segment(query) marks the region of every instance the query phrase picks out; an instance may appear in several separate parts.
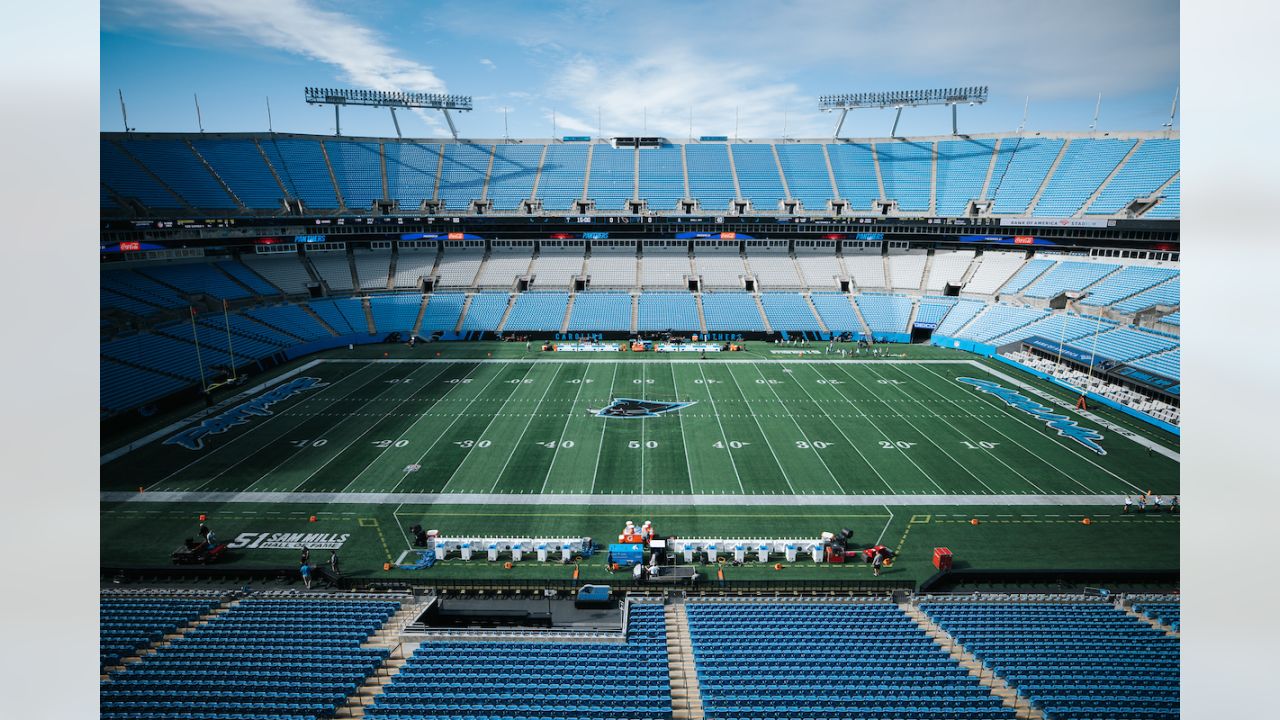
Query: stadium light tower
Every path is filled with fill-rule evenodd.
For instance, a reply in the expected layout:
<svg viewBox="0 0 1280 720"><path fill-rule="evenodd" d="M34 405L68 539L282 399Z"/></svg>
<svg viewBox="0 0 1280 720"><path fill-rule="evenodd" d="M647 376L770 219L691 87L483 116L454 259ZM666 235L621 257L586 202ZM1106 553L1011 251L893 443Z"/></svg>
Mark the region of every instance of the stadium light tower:
<svg viewBox="0 0 1280 720"><path fill-rule="evenodd" d="M819 97L819 108L824 112L840 111L841 115L832 136L837 139L849 110L871 108L892 108L897 110L890 137L896 137L896 130L903 108L930 105L949 105L952 109L952 134L957 135L957 105L964 103L974 105L987 102L988 86L967 87L904 91L871 92L824 95Z"/></svg>
<svg viewBox="0 0 1280 720"><path fill-rule="evenodd" d="M458 139L458 132L449 111L472 111L472 100L470 96L447 94L320 88L306 87L305 92L306 103L317 105L333 105L335 112L335 134L340 136L340 106L389 107L398 137L402 137L395 112L396 108L423 109L437 109L443 112L454 139Z"/></svg>

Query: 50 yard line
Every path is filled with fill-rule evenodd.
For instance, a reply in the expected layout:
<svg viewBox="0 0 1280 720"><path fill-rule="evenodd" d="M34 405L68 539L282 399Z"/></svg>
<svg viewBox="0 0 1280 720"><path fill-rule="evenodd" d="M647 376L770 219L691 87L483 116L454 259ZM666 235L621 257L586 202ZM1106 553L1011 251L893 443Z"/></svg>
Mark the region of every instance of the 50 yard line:
<svg viewBox="0 0 1280 720"><path fill-rule="evenodd" d="M598 445L589 494L595 494L594 492L605 432L609 417L602 418L600 440ZM606 404L612 402L612 397L616 383L616 379L619 363L614 363L613 375L611 381L609 393L606 399Z"/></svg>

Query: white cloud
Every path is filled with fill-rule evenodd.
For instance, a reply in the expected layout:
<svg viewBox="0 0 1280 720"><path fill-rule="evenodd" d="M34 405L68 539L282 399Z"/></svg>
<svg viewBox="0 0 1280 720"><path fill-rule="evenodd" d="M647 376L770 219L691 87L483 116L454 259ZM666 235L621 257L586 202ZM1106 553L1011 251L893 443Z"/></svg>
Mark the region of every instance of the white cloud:
<svg viewBox="0 0 1280 720"><path fill-rule="evenodd" d="M572 130L597 132L596 115L601 113L604 135L637 133L645 130L677 139L689 135L689 113L693 111L693 134L734 134L735 112L739 112L738 134L743 137L781 136L786 112L789 135L819 132L820 119L815 100L804 95L795 84L778 80L767 66L753 64L741 57L722 58L700 55L688 49L665 48L660 52L643 55L623 64L603 65L580 55L568 61L557 74L547 94L565 102L570 112L561 116L560 124Z"/></svg>
<svg viewBox="0 0 1280 720"><path fill-rule="evenodd" d="M496 70L497 68L496 64L492 60L488 58L483 58L478 61L481 65L485 66L491 70Z"/></svg>
<svg viewBox="0 0 1280 720"><path fill-rule="evenodd" d="M320 8L307 0L216 0L136 0L126 5L114 3L103 7L103 26L115 23L153 27L159 26L189 36L231 37L334 66L343 78L355 87L387 91L446 92L446 84L427 66L403 57L355 17L339 12ZM444 131L434 115L419 111L418 116L433 129Z"/></svg>

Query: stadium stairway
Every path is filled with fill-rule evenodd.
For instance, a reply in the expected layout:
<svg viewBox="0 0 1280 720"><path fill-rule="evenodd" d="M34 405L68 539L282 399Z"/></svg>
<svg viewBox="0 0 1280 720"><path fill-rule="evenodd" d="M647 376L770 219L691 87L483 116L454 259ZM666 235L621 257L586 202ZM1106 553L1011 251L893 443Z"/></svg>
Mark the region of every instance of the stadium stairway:
<svg viewBox="0 0 1280 720"><path fill-rule="evenodd" d="M1162 632L1167 636L1174 637L1180 637L1179 632L1175 630L1170 626L1162 623L1158 620L1147 615L1139 612L1134 609L1132 603L1117 602L1116 608L1123 610L1128 615Z"/></svg>
<svg viewBox="0 0 1280 720"><path fill-rule="evenodd" d="M333 336L337 336L340 334L322 318L306 303L303 303L298 306L301 308Z"/></svg>
<svg viewBox="0 0 1280 720"><path fill-rule="evenodd" d="M200 164L214 179L222 189L238 206L242 210L248 209L246 205L235 193L231 188L207 161L198 151L189 139L184 139L182 141L197 159Z"/></svg>
<svg viewBox="0 0 1280 720"><path fill-rule="evenodd" d="M376 671L366 679L356 692L348 697L346 703L338 709L334 717L364 717L364 708L373 705L386 686L390 685L420 643L414 642L402 642L400 638L406 627L420 615L429 597L418 597L414 603L405 603L397 613L387 619L374 635L361 644L361 648L380 648L388 650L389 654Z"/></svg>
<svg viewBox="0 0 1280 720"><path fill-rule="evenodd" d="M888 255L881 256L885 281L884 286L885 291L892 291L894 282Z"/></svg>
<svg viewBox="0 0 1280 720"><path fill-rule="evenodd" d="M465 299L462 307L459 313L458 322L455 324L454 333L460 332L474 295L468 294Z"/></svg>
<svg viewBox="0 0 1280 720"><path fill-rule="evenodd" d="M936 141L931 143L930 165L930 191L928 211L930 215L936 215L937 211L937 186L938 150L938 144ZM924 278L927 278L928 269L926 266L926 271L922 283L923 289ZM929 253L930 259L933 253Z"/></svg>
<svg viewBox="0 0 1280 720"><path fill-rule="evenodd" d="M195 621L171 633L165 634L161 640L142 648L135 654L123 657L118 666L110 666L102 669L101 680L108 680L108 674L124 669L129 665L141 662L144 657L155 654L162 648L170 646L173 642L206 625L212 620L225 613L238 604L240 600L234 600L221 604Z"/></svg>
<svg viewBox="0 0 1280 720"><path fill-rule="evenodd" d="M214 268L256 297L265 299L269 298L273 299L287 294L243 262L233 261L240 271L256 279L264 285L275 288L275 292L270 295L264 295L249 285L241 278L228 271L222 263L218 262L213 263Z"/></svg>
<svg viewBox="0 0 1280 720"><path fill-rule="evenodd" d="M297 344L302 344L306 339L294 333L271 324L265 321L247 314L248 313L241 313L241 316L252 323L255 323L273 331L294 339Z"/></svg>
<svg viewBox="0 0 1280 720"><path fill-rule="evenodd" d="M363 298L360 302L366 321L369 334L372 335L377 334L376 324L375 323L373 317L370 303L368 298Z"/></svg>
<svg viewBox="0 0 1280 720"><path fill-rule="evenodd" d="M735 196L736 199L740 200L743 198L741 186L736 168L734 156L732 149L732 144L726 142L725 146L730 174L733 181Z"/></svg>
<svg viewBox="0 0 1280 720"><path fill-rule="evenodd" d="M928 292L927 288L935 256L935 251L929 250L926 254L926 261L921 278L920 284L917 289L922 295ZM936 160L936 149L935 151L935 162Z"/></svg>
<svg viewBox="0 0 1280 720"><path fill-rule="evenodd" d="M683 597L676 597L664 608L668 654L668 663L672 703L672 720L701 720L704 716L702 700Z"/></svg>
<svg viewBox="0 0 1280 720"><path fill-rule="evenodd" d="M167 633L158 641L139 648L137 652L120 657L120 661L115 664L102 667L99 680L105 680L110 678L110 674L120 670L124 670L125 665L132 665L136 662L141 662L146 655L155 655L156 650L162 647L167 647L177 639L203 625L230 609L230 603L219 603L219 605L190 623L182 626L172 633Z"/></svg>
<svg viewBox="0 0 1280 720"><path fill-rule="evenodd" d="M328 172L328 176L332 185L339 208L346 208L345 198L343 197L340 184L337 180L333 165L329 156L325 142L321 141L318 144ZM359 287L358 283L353 287Z"/></svg>
<svg viewBox="0 0 1280 720"><path fill-rule="evenodd" d="M639 296L634 293L631 297L631 310L630 333L635 335L638 331L638 310ZM701 318L701 309L699 303L699 315Z"/></svg>
<svg viewBox="0 0 1280 720"><path fill-rule="evenodd" d="M814 317L823 333L830 333L829 329L814 305L810 293L803 293L802 296Z"/></svg>
<svg viewBox="0 0 1280 720"><path fill-rule="evenodd" d="M395 286L397 274L397 268L399 252L391 253L388 270L388 281L385 289L390 290L395 290ZM385 174L384 176L384 183L385 181Z"/></svg>
<svg viewBox="0 0 1280 720"><path fill-rule="evenodd" d="M510 315L515 305L515 296L508 297L508 303L496 327L495 331L497 334L501 334Z"/></svg>
<svg viewBox="0 0 1280 720"><path fill-rule="evenodd" d="M141 370L162 375L180 380L185 384L195 384L191 378L168 371L163 368L146 366L123 357L118 357L114 355L103 356L116 363Z"/></svg>
<svg viewBox="0 0 1280 720"><path fill-rule="evenodd" d="M878 155L878 145L874 142L870 144L870 151L873 162L879 195L878 199L883 201L886 197L881 164Z"/></svg>
<svg viewBox="0 0 1280 720"><path fill-rule="evenodd" d="M707 326L704 313L701 294L695 296L697 312L702 336L705 337L707 330Z"/></svg>
<svg viewBox="0 0 1280 720"><path fill-rule="evenodd" d="M1073 214L1074 217L1082 217L1097 198L1126 165L1130 159L1144 143L1144 140L1139 139L1120 160L1112 170L1103 180L1095 190L1086 199L1080 209Z"/></svg>
<svg viewBox="0 0 1280 720"><path fill-rule="evenodd" d="M764 324L765 330L768 333L772 333L773 331L768 317L763 308L759 294L752 294L752 297L757 307L757 309Z"/></svg>
<svg viewBox="0 0 1280 720"><path fill-rule="evenodd" d="M1067 139L1062 145L1057 156L1052 163L1035 195L1032 198L1022 216L1031 217L1042 196L1045 192L1070 145L1071 141Z"/></svg>
<svg viewBox="0 0 1280 720"><path fill-rule="evenodd" d="M872 337L871 331L856 302L853 301L853 295L848 295L847 300L853 308L854 313L862 329L863 337L868 338Z"/></svg>
<svg viewBox="0 0 1280 720"><path fill-rule="evenodd" d="M415 336L419 335L427 306L432 296L424 294L422 303L421 303L411 331L412 335Z"/></svg>
<svg viewBox="0 0 1280 720"><path fill-rule="evenodd" d="M572 312L576 297L576 293L571 293L566 304L566 309L560 328L560 333L567 333Z"/></svg>
<svg viewBox="0 0 1280 720"><path fill-rule="evenodd" d="M979 684L988 687L992 695L1000 698L1004 705L1014 710L1018 718L1025 720L1044 720L1044 714L1028 702L1023 704L1019 699L1016 691L1008 685L1004 678L987 670L979 660L958 644L950 634L935 623L926 613L910 603L901 603L897 606L909 617L938 645L972 676L979 678Z"/></svg>

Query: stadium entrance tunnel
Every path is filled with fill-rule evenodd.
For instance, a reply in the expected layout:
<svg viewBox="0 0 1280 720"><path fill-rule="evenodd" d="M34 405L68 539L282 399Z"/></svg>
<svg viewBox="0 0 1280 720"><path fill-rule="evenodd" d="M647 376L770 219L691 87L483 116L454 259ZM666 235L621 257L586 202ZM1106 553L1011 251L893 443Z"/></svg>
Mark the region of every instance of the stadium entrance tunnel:
<svg viewBox="0 0 1280 720"><path fill-rule="evenodd" d="M934 328L919 327L918 325L913 327L910 336L910 343L926 343L931 340Z"/></svg>

